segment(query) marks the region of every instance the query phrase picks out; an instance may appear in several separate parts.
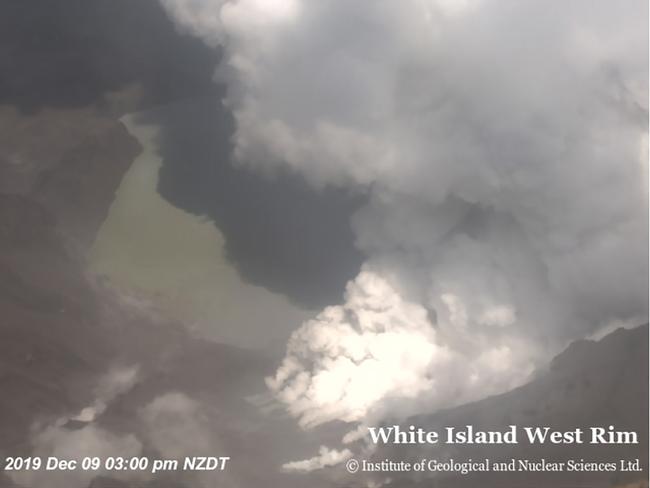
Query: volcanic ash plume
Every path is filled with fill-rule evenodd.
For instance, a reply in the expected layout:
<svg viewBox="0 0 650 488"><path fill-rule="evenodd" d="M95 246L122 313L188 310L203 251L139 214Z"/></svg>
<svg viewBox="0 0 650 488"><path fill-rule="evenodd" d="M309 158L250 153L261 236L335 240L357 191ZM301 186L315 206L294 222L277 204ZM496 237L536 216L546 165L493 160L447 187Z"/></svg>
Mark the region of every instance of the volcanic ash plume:
<svg viewBox="0 0 650 488"><path fill-rule="evenodd" d="M490 0L446 1L162 0L180 28L225 51L217 76L229 87L225 102L237 121L233 140L235 162L265 171L281 166L301 174L316 188L335 184L365 195L367 203L351 220L359 247L368 257L360 276L348 285L344 304L327 308L292 335L284 362L268 384L305 428L335 419L351 422L455 404L510 388L523 381L530 370L573 338L583 337L615 320L641 319L647 314L647 277L647 2L572 1L551 9L546 1Z"/></svg>
<svg viewBox="0 0 650 488"><path fill-rule="evenodd" d="M497 346L489 347L481 342L486 339L468 335L465 339L467 355L449 347L441 329L436 329L429 319L427 310L418 304L405 301L381 276L365 271L347 288L345 305L329 307L294 333L288 345L286 358L269 385L304 427L311 427L331 420L360 421L371 415L381 417L382 401L392 399L394 406L402 399L408 399L403 408L414 402L449 406L515 386L523 380L531 370L529 350L506 337ZM448 312L456 322L464 312L454 296L448 295ZM464 324L452 323L449 328L462 328Z"/></svg>

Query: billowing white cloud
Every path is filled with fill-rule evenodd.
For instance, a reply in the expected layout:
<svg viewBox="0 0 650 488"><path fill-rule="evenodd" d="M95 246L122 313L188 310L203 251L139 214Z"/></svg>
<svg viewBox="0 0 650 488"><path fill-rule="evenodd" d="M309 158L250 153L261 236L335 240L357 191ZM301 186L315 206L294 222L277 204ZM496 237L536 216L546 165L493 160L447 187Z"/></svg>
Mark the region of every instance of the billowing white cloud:
<svg viewBox="0 0 650 488"><path fill-rule="evenodd" d="M78 462L75 470L50 469L26 470L15 472L8 472L14 481L25 487L34 488L86 488L96 476L109 476L119 479L133 479L141 481L148 476L141 472L118 472L105 469L104 461L109 457L121 457L128 458L141 455L143 445L133 434L117 434L93 423L107 408L114 399L130 390L137 383L139 366L116 365L107 371L99 380L94 390L95 398L93 402L75 415L68 417L61 417L52 423L44 425L37 423L32 427L33 432L30 441L33 447L30 456L39 457L44 464L51 457ZM81 463L86 457L97 457L102 461L96 469L83 469ZM87 424L80 428L69 427L69 421L81 422Z"/></svg>
<svg viewBox="0 0 650 488"><path fill-rule="evenodd" d="M139 411L139 416L145 427L147 441L165 457L171 459L180 459L186 456L204 456L214 449L213 441L205 427L208 422L202 407L197 401L180 392L169 392L157 397Z"/></svg>
<svg viewBox="0 0 650 488"><path fill-rule="evenodd" d="M295 471L308 472L336 465L350 458L352 454L350 450L346 449L339 451L335 449L330 449L322 445L318 455L308 459L290 462L283 465L283 469L287 471Z"/></svg>
<svg viewBox="0 0 650 488"><path fill-rule="evenodd" d="M355 281L349 284L344 305L329 307L294 333L289 341L286 357L274 377L268 380L269 386L306 428L333 420L351 422L380 417L398 407L400 411L408 410L412 402L437 407L444 407L461 403L522 384L531 372L535 351L525 341L516 341L508 335L482 334L467 327L467 312L459 298L452 295L445 296L447 322L445 327L431 323L427 310L419 304L406 301L383 277L364 270ZM383 411L390 404L388 412Z"/></svg>
<svg viewBox="0 0 650 488"><path fill-rule="evenodd" d="M585 336L602 324L647 315L647 91L648 81L647 2L573 1L551 9L546 1L491 0L449 1L430 0L290 1L268 0L163 0L180 27L225 50L218 76L228 84L226 103L235 117L234 151L237 162L266 172L282 165L302 174L313 186L338 185L366 194L369 202L351 219L358 245L369 257L361 275L349 285L344 305L329 308L294 333L285 360L270 385L304 427L335 419L357 421L388 408L401 408L404 399L427 407L448 405L508 388L521 380L528 366L555 352L569 339Z"/></svg>
<svg viewBox="0 0 650 488"><path fill-rule="evenodd" d="M107 407L116 397L129 391L137 383L139 366L116 366L111 369L101 378L95 390L95 394L96 398L92 404L84 408L75 416L70 419L85 422L92 422L105 411Z"/></svg>
<svg viewBox="0 0 650 488"><path fill-rule="evenodd" d="M123 457L127 459L142 455L142 445L132 434L118 435L94 425L89 425L77 430L69 430L63 427L53 425L36 432L31 442L35 446L31 456L40 458L44 464L52 456L62 460L75 460L77 465L75 470L55 469L46 470L44 466L37 470L27 470L7 472L13 480L21 486L32 488L87 488L94 478L100 476L108 476L119 479L138 479L143 475L139 472L121 472L113 470L109 471L105 469L105 460L110 457ZM87 457L98 457L101 461L98 469L82 469L82 460Z"/></svg>
<svg viewBox="0 0 650 488"><path fill-rule="evenodd" d="M139 410L138 415L144 428L143 438L147 446L156 449L164 459L182 460L186 457L197 456L231 456L232 452L229 446L221 442L215 428L218 415L210 411L206 405L184 393L171 391L158 396ZM235 488L240 486L229 470L223 471L187 471L180 474L180 478L189 486L206 488L218 485L227 488Z"/></svg>

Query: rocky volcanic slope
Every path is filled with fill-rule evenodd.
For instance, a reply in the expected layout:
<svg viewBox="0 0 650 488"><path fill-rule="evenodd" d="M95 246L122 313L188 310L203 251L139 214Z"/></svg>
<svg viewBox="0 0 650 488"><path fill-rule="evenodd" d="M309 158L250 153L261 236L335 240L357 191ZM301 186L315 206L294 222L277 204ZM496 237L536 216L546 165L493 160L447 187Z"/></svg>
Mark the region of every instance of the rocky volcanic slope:
<svg viewBox="0 0 650 488"><path fill-rule="evenodd" d="M293 421L287 418L269 424L244 397L263 388L263 379L274 367L267 358L232 347L194 339L180 326L156 314L147 304L119 294L85 271L85 254L108 211L118 184L141 147L118 120L121 115L188 98L220 95L211 78L217 55L196 40L177 34L156 0L107 0L56 2L45 0L0 3L0 237L0 457L39 453L35 435L48 425L70 442L99 432L103 437L136 435L148 454L160 455L161 446L142 414L148 407L155 422L157 404L173 411L161 413L163 426L171 425L170 437L161 445L183 450L184 443L219 442L223 449L203 449L198 454L232 455L236 458L231 471L244 485L305 486L305 478L268 473L299 453L286 454L276 441L282 439L299 451L312 452L318 447L303 440ZM74 417L84 408L97 403L105 376L116 366L137 366L137 381L112 397L94 420L71 420L61 429L59 420ZM103 475L86 482L37 478L24 484L30 488L115 487L131 486ZM174 478L138 482L133 486L191 486ZM19 486L5 473L0 473L0 488ZM196 409L198 413L172 410L177 407ZM178 425L165 416L181 416ZM248 459L258 459L257 468L249 466Z"/></svg>
<svg viewBox="0 0 650 488"><path fill-rule="evenodd" d="M507 393L429 416L414 417L403 424L420 426L428 430L442 430L448 426L459 428L472 424L477 430L505 430L509 425L526 426L547 426L557 430L575 430L578 426L588 432L589 427L614 425L617 430L638 432L639 445L591 445L586 442L580 445L530 445L523 439L515 446L448 446L436 448L414 447L381 448L376 454L376 459L439 459L452 458L458 461L470 459L540 459L565 461L569 459L610 462L622 459L641 459L644 473L588 473L554 474L510 473L435 479L436 487L567 487L609 487L635 482L641 478L647 480L648 436L648 324L631 330L619 329L597 342L587 340L574 342L551 362L548 371L540 373L531 383ZM430 480L418 484L397 479L390 487L432 486Z"/></svg>
<svg viewBox="0 0 650 488"><path fill-rule="evenodd" d="M46 420L74 411L91 401L97 378L114 362L130 355L136 357L148 342L180 343L171 325L153 330L152 321L85 276L84 254L106 215L119 181L141 148L117 119L125 112L215 90L210 78L213 54L198 43L177 35L156 0L137 2L114 0L56 2L28 0L0 4L0 217L0 454L25 452L30 425L37 419ZM171 63L174 55L186 60L180 67ZM133 324L141 325L139 337L133 337Z"/></svg>

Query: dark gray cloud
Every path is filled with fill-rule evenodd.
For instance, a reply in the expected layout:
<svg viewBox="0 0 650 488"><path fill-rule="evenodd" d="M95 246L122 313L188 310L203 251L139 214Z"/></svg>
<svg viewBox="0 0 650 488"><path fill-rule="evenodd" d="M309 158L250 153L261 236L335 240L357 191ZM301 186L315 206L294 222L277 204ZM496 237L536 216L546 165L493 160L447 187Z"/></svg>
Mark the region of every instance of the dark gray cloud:
<svg viewBox="0 0 650 488"><path fill-rule="evenodd" d="M361 197L350 192L332 188L316 193L306 186L302 176L283 171L267 178L247 169L234 167L231 163L232 139L235 129L232 117L218 100L196 99L183 104L149 112L137 118L140 122L158 124L161 129L158 148L163 164L159 176L158 191L170 203L193 214L207 216L226 237L226 256L236 267L244 280L285 295L292 301L306 308L313 309L337 302L344 284L357 273L363 260L362 255L354 246L354 237L348 217L361 205Z"/></svg>
<svg viewBox="0 0 650 488"><path fill-rule="evenodd" d="M0 70L3 74L0 80L0 104L14 105L26 112L33 112L44 107L60 108L94 106L122 110L134 110L133 103L122 106L105 99L106 95L136 85L140 87L138 105L151 105L184 96L211 93L216 89L210 81L211 67L219 58L219 53L204 46L195 38L175 34L171 23L156 0L144 0L135 3L123 0L97 0L91 3L75 0L63 3L54 3L42 0L27 0L22 2L3 2L0 8Z"/></svg>

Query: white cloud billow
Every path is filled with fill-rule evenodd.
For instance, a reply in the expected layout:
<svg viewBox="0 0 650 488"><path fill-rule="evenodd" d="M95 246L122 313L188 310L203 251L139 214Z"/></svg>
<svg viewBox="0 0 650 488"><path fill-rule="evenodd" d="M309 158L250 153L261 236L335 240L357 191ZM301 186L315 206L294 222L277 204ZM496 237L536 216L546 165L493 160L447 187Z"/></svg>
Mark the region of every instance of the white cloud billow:
<svg viewBox="0 0 650 488"><path fill-rule="evenodd" d="M340 185L368 195L368 203L351 219L359 247L369 256L363 272L349 285L344 305L328 308L293 334L284 363L269 384L304 427L332 420L359 421L388 409L406 413L414 404L430 410L501 391L521 382L532 365L557 351L568 340L590 334L598 326L647 314L647 2L572 1L551 9L546 1L329 0L162 0L181 28L225 49L218 75L229 86L225 102L235 117L234 151L237 162L266 172L283 165L301 174L315 186Z"/></svg>
<svg viewBox="0 0 650 488"><path fill-rule="evenodd" d="M283 470L290 471L308 472L336 465L350 458L352 454L349 449L344 449L340 451L321 446L318 455L308 459L290 462L283 465Z"/></svg>
<svg viewBox="0 0 650 488"><path fill-rule="evenodd" d="M100 427L93 425L89 425L77 430L70 430L64 427L50 425L35 433L31 441L34 446L31 456L38 457L42 460L43 466L37 470L25 470L10 472L10 477L21 486L33 488L87 488L93 479L99 476L109 476L119 479L130 479L140 481L148 476L141 473L129 471L123 472L106 470L104 462L108 457L122 457L126 459L142 455L142 446L138 439L132 434L122 435L114 434ZM45 464L50 457L55 457L61 460L77 460L77 465L75 470L55 469L45 470ZM101 463L98 469L82 469L81 462L86 457L90 458L95 457L100 459Z"/></svg>
<svg viewBox="0 0 650 488"><path fill-rule="evenodd" d="M329 307L294 333L289 341L286 357L274 378L267 380L270 387L306 428L332 420L361 421L371 416L380 417L387 412L381 411L388 400L405 410L416 397L420 404L448 406L468 401L489 393L494 393L520 384L531 372L531 351L507 337L499 340L462 332L465 311L456 297L446 296L451 323L448 328L456 328L455 339L465 343L462 351L449 346L443 332L430 322L427 310L420 305L406 301L380 276L364 270L356 280L348 285L345 305Z"/></svg>

